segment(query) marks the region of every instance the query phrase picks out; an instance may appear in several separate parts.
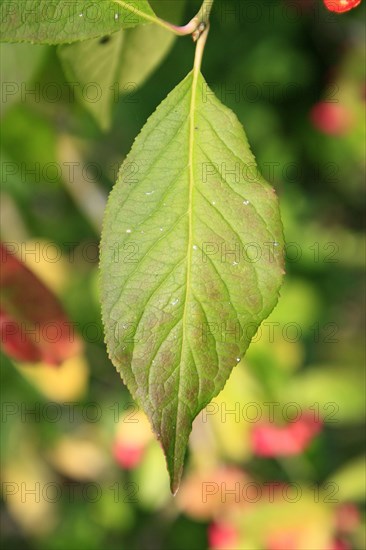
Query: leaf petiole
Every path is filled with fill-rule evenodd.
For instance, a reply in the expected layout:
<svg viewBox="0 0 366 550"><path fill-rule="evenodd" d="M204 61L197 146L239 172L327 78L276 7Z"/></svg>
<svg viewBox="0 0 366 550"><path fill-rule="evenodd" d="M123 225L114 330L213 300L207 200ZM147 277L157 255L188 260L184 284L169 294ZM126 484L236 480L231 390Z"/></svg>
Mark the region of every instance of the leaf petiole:
<svg viewBox="0 0 366 550"><path fill-rule="evenodd" d="M213 6L214 0L203 0L202 6L197 14L187 25L183 26L176 26L159 19L160 23L164 23L164 27L166 25L174 32L178 35L182 36L191 34L194 41L196 42L201 35L203 34L204 30L208 27L210 14Z"/></svg>
<svg viewBox="0 0 366 550"><path fill-rule="evenodd" d="M137 9L135 6L133 9L133 13L147 20L147 22L154 23L170 31L179 36L185 36L192 35L194 41L196 42L208 24L210 14L214 0L203 0L202 6L196 16L194 16L185 26L178 26L158 17L155 17ZM115 3L126 9L131 9L127 0L114 0Z"/></svg>

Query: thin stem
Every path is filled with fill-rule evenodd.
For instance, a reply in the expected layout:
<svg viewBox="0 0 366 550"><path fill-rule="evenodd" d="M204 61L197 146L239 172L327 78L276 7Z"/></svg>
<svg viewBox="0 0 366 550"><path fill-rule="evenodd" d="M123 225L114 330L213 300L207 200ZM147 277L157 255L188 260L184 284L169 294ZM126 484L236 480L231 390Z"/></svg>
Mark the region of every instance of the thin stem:
<svg viewBox="0 0 366 550"><path fill-rule="evenodd" d="M206 26L208 26L210 14L213 6L214 0L203 0L202 6L196 16L192 18L190 22L184 26L177 26L167 22L161 19L158 20L161 25L170 30L179 36L192 35L195 42L202 33Z"/></svg>
<svg viewBox="0 0 366 550"><path fill-rule="evenodd" d="M199 19L200 23L204 23L206 26L209 22L210 14L213 6L214 0L204 0L200 9L196 17Z"/></svg>
<svg viewBox="0 0 366 550"><path fill-rule="evenodd" d="M192 35L196 30L199 23L197 16L195 16L189 23L183 26L177 26L159 18L157 19L156 23L168 30L179 36L183 36Z"/></svg>
<svg viewBox="0 0 366 550"><path fill-rule="evenodd" d="M192 35L195 42L201 34L203 29L208 25L210 13L213 5L214 0L203 0L202 6L196 16L191 19L185 26L177 26L160 18L146 13L135 8L133 9L133 13L145 19L150 23L154 23L170 31L179 36L183 36ZM127 10L132 9L128 1L129 0L114 0L115 3ZM201 25L204 25L201 30L198 30Z"/></svg>
<svg viewBox="0 0 366 550"><path fill-rule="evenodd" d="M209 31L209 23L201 22L199 26L195 32L199 33L197 37L193 35L193 39L197 41L195 54L194 65L193 69L195 74L200 72L202 63L203 54Z"/></svg>
<svg viewBox="0 0 366 550"><path fill-rule="evenodd" d="M133 13L151 23L154 23L170 31L179 36L183 36L192 35L194 41L197 41L203 33L203 32L209 24L209 19L214 0L203 0L202 6L196 16L191 19L188 24L182 26L178 26L168 22L154 15L150 15L133 7ZM114 0L114 2L126 10L132 10L128 0Z"/></svg>

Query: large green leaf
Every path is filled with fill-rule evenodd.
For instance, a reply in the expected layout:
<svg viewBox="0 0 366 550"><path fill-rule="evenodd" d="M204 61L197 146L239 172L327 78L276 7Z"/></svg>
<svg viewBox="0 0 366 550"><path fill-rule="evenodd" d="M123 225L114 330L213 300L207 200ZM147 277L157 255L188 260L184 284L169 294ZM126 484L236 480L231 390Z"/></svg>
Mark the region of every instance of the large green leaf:
<svg viewBox="0 0 366 550"><path fill-rule="evenodd" d="M168 53L176 37L173 33L157 25L141 25L134 28L123 30L106 37L59 46L58 52L66 75L71 82L80 84L75 89L78 99L93 115L104 130L110 126L112 115L112 106L117 102L119 93L124 94L134 93L137 87L143 83ZM152 4L155 10L159 9L159 14L166 20L178 23L183 12L184 0L174 0L174 2L156 1ZM91 101L85 91L93 83L94 96Z"/></svg>
<svg viewBox="0 0 366 550"><path fill-rule="evenodd" d="M153 22L157 19L147 0L96 0L92 2L88 0L1 0L0 8L1 26L1 40L11 42L29 42L41 44L56 44L67 43L99 36L117 31L123 28L133 27L139 24Z"/></svg>
<svg viewBox="0 0 366 550"><path fill-rule="evenodd" d="M258 173L243 130L235 115L214 97L200 73L191 73L173 90L147 122L121 168L117 184L111 194L107 208L101 246L101 272L102 308L109 354L132 394L148 415L165 451L173 493L177 490L182 471L185 452L193 419L222 389L232 369L243 356L258 326L276 304L283 273L282 230L277 201L274 191Z"/></svg>

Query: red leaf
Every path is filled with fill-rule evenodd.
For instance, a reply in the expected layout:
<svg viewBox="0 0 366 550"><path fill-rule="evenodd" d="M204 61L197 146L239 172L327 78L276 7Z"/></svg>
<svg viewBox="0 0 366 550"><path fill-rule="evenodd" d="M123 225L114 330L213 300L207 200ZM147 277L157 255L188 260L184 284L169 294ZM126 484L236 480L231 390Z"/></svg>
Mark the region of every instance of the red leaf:
<svg viewBox="0 0 366 550"><path fill-rule="evenodd" d="M361 0L324 0L324 3L328 10L338 13L343 13L348 11L358 6L361 2Z"/></svg>
<svg viewBox="0 0 366 550"><path fill-rule="evenodd" d="M76 335L73 327L56 296L44 285L42 281L9 251L4 245L0 244L1 261L0 282L1 303L0 316L1 346L6 354L17 360L33 362L43 362L56 366L81 350L82 343L78 335Z"/></svg>

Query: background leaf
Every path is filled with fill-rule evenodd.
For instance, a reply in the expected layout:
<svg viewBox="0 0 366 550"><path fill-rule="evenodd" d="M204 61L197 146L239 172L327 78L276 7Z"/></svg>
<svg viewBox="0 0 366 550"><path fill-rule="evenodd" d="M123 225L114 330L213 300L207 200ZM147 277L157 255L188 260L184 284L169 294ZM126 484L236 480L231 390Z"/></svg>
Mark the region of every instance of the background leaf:
<svg viewBox="0 0 366 550"><path fill-rule="evenodd" d="M16 0L2 0L0 7L2 41L13 42L29 42L41 44L57 44L78 41L114 32L122 28L132 27L139 24L154 21L155 16L147 0L103 0L99 2L91 2L87 0L55 0L51 2L44 0L24 0L20 3Z"/></svg>
<svg viewBox="0 0 366 550"><path fill-rule="evenodd" d="M233 367L243 356L256 329L276 304L283 271L282 231L277 202L274 191L255 170L255 162L242 128L235 115L215 98L200 74L190 73L167 97L146 124L121 169L117 184L109 199L101 245L102 307L108 347L111 358L131 391L147 413L166 454L173 492L177 490L182 471L184 457L192 422L201 409L222 389ZM126 257L126 250L135 253Z"/></svg>
<svg viewBox="0 0 366 550"><path fill-rule="evenodd" d="M12 357L20 361L37 362L42 361L50 365L58 365L81 350L81 340L75 332L59 302L49 289L20 261L6 248L6 247L1 244L1 276L0 280L1 300L0 320L1 332L1 344L5 352Z"/></svg>
<svg viewBox="0 0 366 550"><path fill-rule="evenodd" d="M111 124L112 106L118 102L119 94L126 94L133 93L149 76L161 62L170 50L176 38L173 33L157 25L146 25L120 31L108 36L67 45L62 45L57 49L66 75L70 82L77 82L82 86L77 86L75 90L79 100L93 115L103 129L108 129ZM156 0L152 5L154 9L163 19L176 23L180 21L184 6L185 0L177 0L170 2ZM99 93L96 100L91 101L83 91L90 82L97 86Z"/></svg>
<svg viewBox="0 0 366 550"><path fill-rule="evenodd" d="M22 93L24 93L24 85L27 81L32 80L40 67L48 50L47 46L39 46L35 45L31 48L25 44L8 44L4 43L0 45L0 71L2 86L1 117L7 108L14 103L22 99Z"/></svg>
<svg viewBox="0 0 366 550"><path fill-rule="evenodd" d="M361 456L355 458L344 465L330 476L329 481L336 484L338 489L340 498L345 501L362 501L364 498L364 489L366 480L364 458L365 457Z"/></svg>

